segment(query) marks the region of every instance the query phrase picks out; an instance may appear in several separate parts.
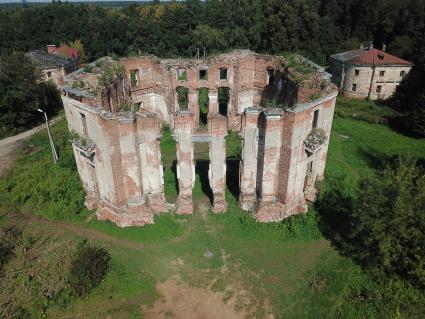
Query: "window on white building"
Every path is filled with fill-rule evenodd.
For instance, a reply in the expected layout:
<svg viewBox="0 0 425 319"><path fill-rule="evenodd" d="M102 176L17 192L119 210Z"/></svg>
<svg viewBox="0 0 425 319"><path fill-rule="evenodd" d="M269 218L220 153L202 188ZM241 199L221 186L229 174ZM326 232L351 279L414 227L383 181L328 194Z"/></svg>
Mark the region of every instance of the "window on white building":
<svg viewBox="0 0 425 319"><path fill-rule="evenodd" d="M357 88L357 84L352 84L352 91L356 91Z"/></svg>

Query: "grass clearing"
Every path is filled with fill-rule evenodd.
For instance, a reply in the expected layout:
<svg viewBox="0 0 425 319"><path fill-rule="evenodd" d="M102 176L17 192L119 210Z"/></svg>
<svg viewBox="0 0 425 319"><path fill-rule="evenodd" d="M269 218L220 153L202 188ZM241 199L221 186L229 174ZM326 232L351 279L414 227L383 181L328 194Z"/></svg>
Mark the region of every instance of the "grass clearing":
<svg viewBox="0 0 425 319"><path fill-rule="evenodd" d="M81 216L74 222L36 220L26 223L24 219L13 219L9 216L0 218L0 223L19 223L34 231L41 231L64 238L87 237L87 230L96 231L88 240L108 249L112 258L111 270L104 281L84 299L76 299L67 308L56 306L49 308L48 318L73 318L79 314L86 318L112 317L117 318L143 318L142 304L147 310L160 297L155 289L157 282L164 282L174 275L191 286L222 293L227 300L253 317L262 318L270 310L279 318L380 318L391 316L378 300L364 297L361 292L367 289L374 289L369 277L348 258L342 256L322 237L317 222L317 214L312 210L306 215L293 217L282 223L270 224L256 224L249 215L240 211L233 193L227 190L226 196L229 207L228 213L222 215L202 214L197 210L193 216L179 216L167 214L156 218L156 224L138 228L120 228L111 223L92 220L87 223ZM419 158L425 158L425 139L412 139L391 131L388 127L345 118L335 118L329 151L326 172L328 179L345 176L345 182L354 189L359 177L374 173L380 160L409 152ZM15 165L11 172L0 180L0 188L7 203L14 203L14 207L26 206L9 194L17 194L17 189L13 181L20 176L20 171L30 171L30 163L36 166L48 165L49 157L46 135L43 133L28 142L40 146L40 151L22 157ZM166 128L161 143L165 175L165 189L167 200L174 201L177 197L175 170L175 144ZM198 201L209 201L201 186L203 181L198 169L193 197ZM66 124L63 120L53 130L57 141L65 133ZM29 183L35 183L42 175L25 174ZM58 171L50 170L51 177L64 178ZM46 201L55 201L46 188L45 195ZM63 168L73 174L72 179L76 176L75 168ZM43 213L43 207L36 206L43 216L52 217ZM109 235L96 237L96 233ZM69 229L66 225L72 225L73 231ZM132 242L140 245L128 245Z"/></svg>

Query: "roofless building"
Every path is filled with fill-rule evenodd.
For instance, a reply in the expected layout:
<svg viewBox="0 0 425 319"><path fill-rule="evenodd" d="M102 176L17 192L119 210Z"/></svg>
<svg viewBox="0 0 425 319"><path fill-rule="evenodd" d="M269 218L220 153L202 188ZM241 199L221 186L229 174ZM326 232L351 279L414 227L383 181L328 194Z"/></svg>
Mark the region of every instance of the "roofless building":
<svg viewBox="0 0 425 319"><path fill-rule="evenodd" d="M238 132L242 139L242 152L239 175L239 204L242 209L252 212L257 220L263 222L280 221L289 216L307 211L307 202L315 200L315 183L323 178L337 90L330 82L330 75L318 66L300 57L290 62L283 57L257 54L249 51L236 51L203 59L161 59L151 56L130 57L117 61L105 58L92 64L91 74L80 70L67 77L67 85L62 88L62 97L69 126L75 137L72 143L79 174L86 192L86 206L97 210L97 218L113 221L120 226L141 225L154 222L155 214L171 211L181 214L193 214L192 194L195 178L194 143L208 143L210 158L208 173L209 183L213 194L212 209L216 214L227 211L225 191L226 185L226 137L229 129ZM162 125L170 125L177 144L177 157L176 174L179 192L177 202L171 205L165 201L163 170L160 146L161 129ZM205 124L200 110L199 91L208 88L208 111Z"/></svg>

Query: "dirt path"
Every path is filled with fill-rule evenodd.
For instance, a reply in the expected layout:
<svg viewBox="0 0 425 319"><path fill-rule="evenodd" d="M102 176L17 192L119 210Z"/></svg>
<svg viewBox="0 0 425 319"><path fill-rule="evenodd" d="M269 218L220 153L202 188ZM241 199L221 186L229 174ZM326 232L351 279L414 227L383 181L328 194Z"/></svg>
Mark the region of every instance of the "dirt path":
<svg viewBox="0 0 425 319"><path fill-rule="evenodd" d="M17 157L18 150L23 145L24 141L36 133L44 129L47 125L43 124L29 130L13 136L0 140L0 178L4 174ZM60 115L49 122L52 124L62 117L64 115Z"/></svg>
<svg viewBox="0 0 425 319"><path fill-rule="evenodd" d="M57 231L63 230L71 232L76 235L84 237L91 240L99 240L108 243L119 245L128 248L139 250L143 249L144 245L140 243L125 239L121 239L97 230L88 227L80 224L74 224L69 222L61 221L54 221L43 218L33 214L25 214L11 213L7 212L0 208L0 216L6 216L10 218L14 223L24 225L30 225L34 223L42 223L46 225L50 226Z"/></svg>

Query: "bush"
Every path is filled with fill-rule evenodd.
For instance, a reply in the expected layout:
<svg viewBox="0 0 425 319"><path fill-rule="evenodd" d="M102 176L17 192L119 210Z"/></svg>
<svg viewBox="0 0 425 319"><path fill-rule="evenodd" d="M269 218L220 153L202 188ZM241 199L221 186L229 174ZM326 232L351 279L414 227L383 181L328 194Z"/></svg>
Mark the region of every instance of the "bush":
<svg viewBox="0 0 425 319"><path fill-rule="evenodd" d="M387 125L390 119L394 118L396 116L396 112L387 106L373 101L367 100L362 100L343 97L338 97L335 110L335 114L340 117L347 118L351 118L368 122L374 124L382 124Z"/></svg>
<svg viewBox="0 0 425 319"><path fill-rule="evenodd" d="M110 255L104 248L99 248L89 245L85 240L80 246L76 257L71 265L70 274L70 282L74 293L78 296L82 296L86 294L100 283L107 273L109 267Z"/></svg>
<svg viewBox="0 0 425 319"><path fill-rule="evenodd" d="M0 270L2 266L9 259L18 241L21 236L21 232L14 226L11 226L0 229Z"/></svg>
<svg viewBox="0 0 425 319"><path fill-rule="evenodd" d="M48 308L54 305L65 306L74 298L86 293L98 285L105 275L109 264L109 255L106 250L89 245L86 241L69 240L56 237L49 237L41 233L35 232L23 231L13 226L7 226L0 229L0 244L2 255L2 265L0 269L0 318L45 318ZM75 283L80 283L76 288Z"/></svg>
<svg viewBox="0 0 425 319"><path fill-rule="evenodd" d="M353 196L343 191L340 186L328 188L318 202L318 207L321 214L322 228L326 234L341 251L345 255L349 256L383 280L390 278L397 280L403 280L421 289L425 288L425 253L423 246L425 239L425 176L423 170L417 166L414 160L407 158L398 158L392 163L385 165L378 177L368 177L361 180L359 186L358 194Z"/></svg>
<svg viewBox="0 0 425 319"><path fill-rule="evenodd" d="M270 241L292 240L301 242L315 240L319 239L321 236L317 223L317 214L313 211L309 211L305 214L298 214L287 218L281 222L269 223L260 223L250 216L246 214L241 214L239 219L240 223L240 227L239 231L246 236L251 239Z"/></svg>

